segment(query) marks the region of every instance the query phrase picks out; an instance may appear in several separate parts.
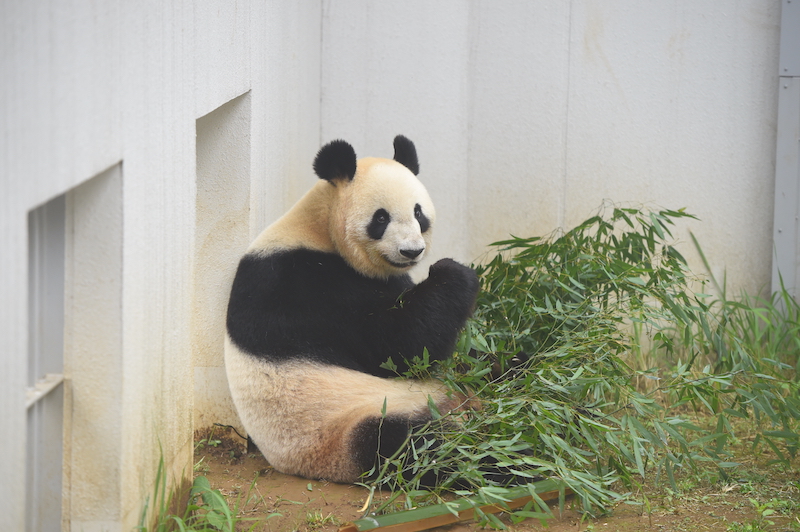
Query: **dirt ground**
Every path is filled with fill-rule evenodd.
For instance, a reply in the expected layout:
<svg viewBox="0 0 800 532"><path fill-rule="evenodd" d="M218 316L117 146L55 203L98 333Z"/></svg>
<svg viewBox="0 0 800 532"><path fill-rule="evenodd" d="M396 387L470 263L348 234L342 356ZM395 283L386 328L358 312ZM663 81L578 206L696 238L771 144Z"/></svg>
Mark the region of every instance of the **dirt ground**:
<svg viewBox="0 0 800 532"><path fill-rule="evenodd" d="M557 506L552 508L556 516L544 527L536 519L514 524L501 514L501 520L513 531L547 530L553 532L604 531L711 531L756 532L764 530L800 532L800 473L791 469L759 473L751 468L743 477L729 482L699 482L695 477L679 482L680 492L676 493L662 486L647 489L648 510L641 493L632 497L639 505L622 504L606 517L582 520L580 514L570 507L569 500L564 512L559 514ZM347 523L362 517L368 491L362 487L315 481L284 475L274 471L259 453L247 453L240 439L224 429L216 429L212 435L198 435L195 453L195 475L205 475L213 488L219 490L245 521L240 529L273 532L335 531ZM433 529L437 532L469 532L482 529L474 522L468 521ZM761 512L767 507L772 510L767 516L760 515L751 499L761 505Z"/></svg>

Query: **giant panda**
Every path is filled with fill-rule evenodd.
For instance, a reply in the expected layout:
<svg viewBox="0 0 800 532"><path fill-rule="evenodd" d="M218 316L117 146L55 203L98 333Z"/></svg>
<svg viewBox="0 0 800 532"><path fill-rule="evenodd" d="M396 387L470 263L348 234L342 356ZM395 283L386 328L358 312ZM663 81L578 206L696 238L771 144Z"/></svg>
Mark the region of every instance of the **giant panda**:
<svg viewBox="0 0 800 532"><path fill-rule="evenodd" d="M407 439L411 429L432 419L429 399L440 413L459 412L475 407L470 398L448 392L440 382L403 380L381 365L390 358L401 372L408 367L408 361L427 350L432 361L450 357L460 330L473 311L479 284L475 271L448 258L431 265L428 278L416 285L408 272L429 253L435 220L435 209L423 184L418 179L419 165L414 144L402 135L394 138L394 158L357 158L353 147L340 139L321 147L312 166L319 180L292 208L257 237L241 259L232 285L227 314L225 362L232 399L247 433L271 465L283 473L350 484L375 466L380 456L391 456Z"/></svg>

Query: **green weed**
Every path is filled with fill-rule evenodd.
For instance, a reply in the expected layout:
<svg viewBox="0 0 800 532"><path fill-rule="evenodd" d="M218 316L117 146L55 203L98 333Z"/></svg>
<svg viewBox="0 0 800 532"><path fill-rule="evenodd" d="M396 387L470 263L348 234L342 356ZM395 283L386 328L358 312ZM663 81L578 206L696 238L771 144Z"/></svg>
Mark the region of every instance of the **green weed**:
<svg viewBox="0 0 800 532"><path fill-rule="evenodd" d="M330 524L338 526L342 523L338 518L331 514L325 515L316 509L315 511L307 513L306 518L306 524L310 530L314 530Z"/></svg>
<svg viewBox="0 0 800 532"><path fill-rule="evenodd" d="M750 497L750 502L756 510L756 517L748 523L741 523L735 522L728 526L727 530L730 532L758 532L765 531L776 524L768 518L776 513L775 507L777 501L774 499L763 504Z"/></svg>
<svg viewBox="0 0 800 532"><path fill-rule="evenodd" d="M222 443L220 439L214 437L215 435L216 426L212 426L206 436L202 438L195 442L195 452L201 450L205 447L211 447L215 448Z"/></svg>
<svg viewBox="0 0 800 532"><path fill-rule="evenodd" d="M189 492L188 502L182 512L175 513L174 509L180 505L180 497L176 497L175 492L168 492L166 471L162 457L159 461L153 495L145 501L136 530L143 532L167 532L177 530L184 532L210 532L214 531L235 532L238 524L254 520L237 517L238 507L231 508L219 490L212 489L207 478L201 475L195 479ZM255 521L248 530L252 530L259 524ZM254 479L251 489L256 484Z"/></svg>

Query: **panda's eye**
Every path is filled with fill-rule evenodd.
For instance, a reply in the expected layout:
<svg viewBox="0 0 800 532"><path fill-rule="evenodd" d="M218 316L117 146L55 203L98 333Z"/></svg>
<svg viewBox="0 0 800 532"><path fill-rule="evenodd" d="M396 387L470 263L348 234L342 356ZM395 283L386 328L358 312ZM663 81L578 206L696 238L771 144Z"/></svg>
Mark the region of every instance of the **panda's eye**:
<svg viewBox="0 0 800 532"><path fill-rule="evenodd" d="M384 209L377 209L373 215L372 219L367 227L367 233L369 237L375 240L381 239L391 219L389 213Z"/></svg>
<svg viewBox="0 0 800 532"><path fill-rule="evenodd" d="M430 227L430 220L422 213L422 209L420 205L416 203L414 210L414 215L419 224L421 232L424 233L428 231Z"/></svg>

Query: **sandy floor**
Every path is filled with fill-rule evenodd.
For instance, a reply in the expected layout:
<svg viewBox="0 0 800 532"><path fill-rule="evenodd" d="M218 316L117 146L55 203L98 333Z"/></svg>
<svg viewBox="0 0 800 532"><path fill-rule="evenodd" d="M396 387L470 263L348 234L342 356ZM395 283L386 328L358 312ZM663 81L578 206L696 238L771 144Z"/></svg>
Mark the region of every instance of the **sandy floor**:
<svg viewBox="0 0 800 532"><path fill-rule="evenodd" d="M363 516L368 490L362 487L307 480L281 474L273 470L259 453L246 453L238 437L223 436L219 431L211 438L212 445L198 444L195 454L196 475L206 475L213 488L220 490L245 520L241 529L248 530L255 524L254 530L277 532L292 531L335 531L347 523ZM648 494L650 511L646 512L643 506L622 505L605 518L581 521L580 513L568 508L554 519L545 528L533 519L514 525L503 515L502 519L511 530L545 530L556 532L593 530L614 531L701 531L751 530L731 528L734 523L751 523L756 516L753 506L741 485L735 484L726 486L718 484L704 488L699 487L681 495L670 494L668 490L658 490ZM800 530L796 511L787 515L777 514L769 518L775 523L756 530ZM482 529L475 522L463 522L435 529L440 532L462 532ZM374 500L384 500L390 494L378 494ZM777 484L785 486L785 479Z"/></svg>

